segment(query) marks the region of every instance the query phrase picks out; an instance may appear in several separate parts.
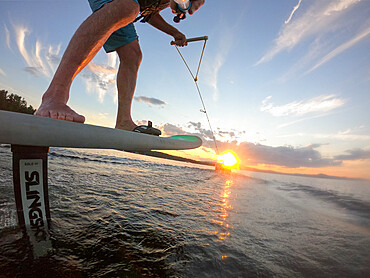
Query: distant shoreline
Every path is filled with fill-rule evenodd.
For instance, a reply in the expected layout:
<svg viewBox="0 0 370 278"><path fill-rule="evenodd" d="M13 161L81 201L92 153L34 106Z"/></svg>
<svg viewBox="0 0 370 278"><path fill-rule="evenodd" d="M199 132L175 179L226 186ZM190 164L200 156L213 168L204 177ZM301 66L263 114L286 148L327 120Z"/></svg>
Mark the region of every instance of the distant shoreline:
<svg viewBox="0 0 370 278"><path fill-rule="evenodd" d="M216 162L212 161L200 161L196 160L172 155L160 152L154 151L126 151L126 152L153 157L170 160L195 164L200 165L215 167ZM309 175L311 174L288 173L278 172L270 170L263 170L245 166L240 166L239 170L244 170L246 171L257 172L275 174L295 176L306 177L331 179L361 181L369 181L368 179L334 176L323 174ZM0 147L10 148L10 145L6 144L0 144Z"/></svg>
<svg viewBox="0 0 370 278"><path fill-rule="evenodd" d="M367 179L355 178L344 177L327 175L325 174L320 174L312 175L308 174L290 173L286 173L278 172L270 170L262 170L250 167L245 166L241 166L238 170L242 170L254 172L260 172L265 173L285 175L305 177L318 178L332 179L345 180L349 180L368 181ZM187 158L171 155L164 153L153 151L143 151L141 152L129 152L132 153L139 154L154 157L171 160L190 163L195 164L208 166L215 167L216 162L212 161L199 161Z"/></svg>

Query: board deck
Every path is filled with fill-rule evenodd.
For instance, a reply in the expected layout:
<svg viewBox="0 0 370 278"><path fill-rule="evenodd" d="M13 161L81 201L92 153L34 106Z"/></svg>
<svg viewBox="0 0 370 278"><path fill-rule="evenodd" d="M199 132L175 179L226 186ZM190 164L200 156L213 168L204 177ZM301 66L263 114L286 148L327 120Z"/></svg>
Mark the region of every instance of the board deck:
<svg viewBox="0 0 370 278"><path fill-rule="evenodd" d="M202 146L202 141L198 136L178 135L170 137L162 137L98 126L71 122L26 114L4 111L0 111L0 143L30 146L42 146L55 147L78 148L111 149L133 151L168 150L181 150L192 149Z"/></svg>

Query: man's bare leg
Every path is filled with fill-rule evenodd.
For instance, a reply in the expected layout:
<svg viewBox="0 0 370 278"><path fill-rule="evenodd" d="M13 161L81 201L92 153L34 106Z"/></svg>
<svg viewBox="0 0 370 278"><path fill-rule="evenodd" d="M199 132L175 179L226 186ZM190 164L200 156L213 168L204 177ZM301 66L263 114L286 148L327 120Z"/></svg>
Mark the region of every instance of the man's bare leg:
<svg viewBox="0 0 370 278"><path fill-rule="evenodd" d="M128 130L132 131L137 125L133 121L131 115L131 106L136 84L138 70L142 59L142 55L139 44L138 39L126 45L121 47L116 50L119 56L120 60L120 64L117 76L118 102L118 111L117 115L116 128L121 129Z"/></svg>
<svg viewBox="0 0 370 278"><path fill-rule="evenodd" d="M132 0L115 0L106 4L100 9L88 17L77 30L71 40L65 52L49 87L42 98L42 103L35 115L79 122L84 122L85 118L74 111L67 105L70 87L74 78L91 60L97 53L111 34L116 30L128 24L133 21L139 12L139 5Z"/></svg>

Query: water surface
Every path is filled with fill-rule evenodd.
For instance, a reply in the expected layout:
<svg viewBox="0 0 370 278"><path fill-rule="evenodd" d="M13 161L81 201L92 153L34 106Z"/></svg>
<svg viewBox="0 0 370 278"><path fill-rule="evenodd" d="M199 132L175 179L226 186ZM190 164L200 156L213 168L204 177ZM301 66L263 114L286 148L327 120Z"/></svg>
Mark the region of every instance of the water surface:
<svg viewBox="0 0 370 278"><path fill-rule="evenodd" d="M11 153L9 148L2 146L0 153L0 277L98 277L370 277L370 183L363 181L333 180L247 172L240 172L229 175L222 175L209 168L151 158L115 151L79 150L52 148L49 155L49 189L52 219L46 253L40 256L35 249L34 243L18 229L13 193L11 170Z"/></svg>

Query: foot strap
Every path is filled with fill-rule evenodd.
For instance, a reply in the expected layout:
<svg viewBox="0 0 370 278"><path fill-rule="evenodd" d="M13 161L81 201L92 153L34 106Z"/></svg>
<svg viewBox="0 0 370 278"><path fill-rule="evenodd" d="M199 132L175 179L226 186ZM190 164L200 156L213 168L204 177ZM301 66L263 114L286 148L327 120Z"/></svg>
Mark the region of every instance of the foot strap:
<svg viewBox="0 0 370 278"><path fill-rule="evenodd" d="M152 126L152 122L150 121L148 121L148 125L146 126L144 125L138 126L134 129L132 130L135 132L144 133L146 134L158 136L161 135L161 131L160 130L153 127Z"/></svg>

